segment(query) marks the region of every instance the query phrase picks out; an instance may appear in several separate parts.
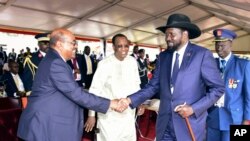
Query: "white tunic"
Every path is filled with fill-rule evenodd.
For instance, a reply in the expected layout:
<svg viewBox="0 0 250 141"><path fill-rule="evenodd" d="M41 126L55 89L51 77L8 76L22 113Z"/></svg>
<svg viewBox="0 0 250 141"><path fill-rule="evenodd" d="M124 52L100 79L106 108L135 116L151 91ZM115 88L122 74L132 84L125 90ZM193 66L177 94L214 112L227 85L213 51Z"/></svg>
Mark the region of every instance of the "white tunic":
<svg viewBox="0 0 250 141"><path fill-rule="evenodd" d="M140 80L137 63L135 59L131 56L127 56L123 61L119 61L113 54L99 62L98 67L95 73L89 92L93 93L102 97L110 99L125 98L129 95L139 90L140 88ZM114 111L110 110L105 114L98 113L97 118L97 126L100 130L100 133L97 133L97 141L136 141L135 118L135 109L128 108L122 113L118 113Z"/></svg>

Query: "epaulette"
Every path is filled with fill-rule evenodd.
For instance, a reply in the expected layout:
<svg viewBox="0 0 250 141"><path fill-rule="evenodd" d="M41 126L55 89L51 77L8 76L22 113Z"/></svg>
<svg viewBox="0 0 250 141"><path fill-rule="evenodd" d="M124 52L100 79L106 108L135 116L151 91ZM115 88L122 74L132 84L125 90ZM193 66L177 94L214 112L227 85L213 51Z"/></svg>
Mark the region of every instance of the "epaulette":
<svg viewBox="0 0 250 141"><path fill-rule="evenodd" d="M25 58L23 65L25 69L25 65L27 64L32 74L33 80L34 80L35 73L37 68L38 68L31 60L32 56L31 55L27 55Z"/></svg>

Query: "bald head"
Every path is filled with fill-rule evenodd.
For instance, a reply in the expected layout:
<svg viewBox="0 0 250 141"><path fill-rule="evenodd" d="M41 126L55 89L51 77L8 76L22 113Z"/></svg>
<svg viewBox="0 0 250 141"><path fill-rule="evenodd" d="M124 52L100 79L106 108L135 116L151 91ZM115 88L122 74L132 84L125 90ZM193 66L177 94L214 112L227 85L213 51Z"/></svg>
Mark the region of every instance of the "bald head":
<svg viewBox="0 0 250 141"><path fill-rule="evenodd" d="M75 57L75 53L77 49L77 45L76 42L75 37L72 32L66 29L56 29L51 33L50 40L50 47L54 49L66 60L67 60L71 59Z"/></svg>

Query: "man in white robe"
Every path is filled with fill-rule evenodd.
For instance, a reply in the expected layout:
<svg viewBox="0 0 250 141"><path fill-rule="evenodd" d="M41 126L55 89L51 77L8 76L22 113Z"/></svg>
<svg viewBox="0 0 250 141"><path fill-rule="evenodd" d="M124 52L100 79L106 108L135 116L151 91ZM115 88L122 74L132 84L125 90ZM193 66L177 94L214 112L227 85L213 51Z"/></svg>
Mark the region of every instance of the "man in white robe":
<svg viewBox="0 0 250 141"><path fill-rule="evenodd" d="M137 63L133 57L128 55L129 47L129 42L126 36L122 34L117 34L112 39L114 54L106 58L99 62L98 66L93 79L89 92L94 93L97 95L110 99L125 98L130 94L135 92L140 89L140 80ZM97 113L97 128L99 129L99 133L97 133L97 141L136 141L135 116L135 109L128 108L122 113L118 113L110 109L106 114ZM95 123L95 111L89 111L89 116L87 121L85 125L85 129L87 132L92 130Z"/></svg>

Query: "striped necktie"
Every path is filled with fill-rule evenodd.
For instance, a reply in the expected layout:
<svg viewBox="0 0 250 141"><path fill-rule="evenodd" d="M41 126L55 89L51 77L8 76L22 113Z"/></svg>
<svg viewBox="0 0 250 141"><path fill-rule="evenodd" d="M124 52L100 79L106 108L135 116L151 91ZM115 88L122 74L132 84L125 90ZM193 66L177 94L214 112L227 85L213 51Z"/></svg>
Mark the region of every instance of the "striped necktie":
<svg viewBox="0 0 250 141"><path fill-rule="evenodd" d="M220 69L222 73L224 73L226 66L226 60L222 60L220 61L221 63L221 68Z"/></svg>

